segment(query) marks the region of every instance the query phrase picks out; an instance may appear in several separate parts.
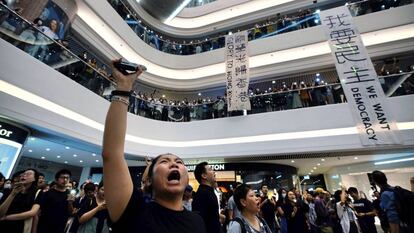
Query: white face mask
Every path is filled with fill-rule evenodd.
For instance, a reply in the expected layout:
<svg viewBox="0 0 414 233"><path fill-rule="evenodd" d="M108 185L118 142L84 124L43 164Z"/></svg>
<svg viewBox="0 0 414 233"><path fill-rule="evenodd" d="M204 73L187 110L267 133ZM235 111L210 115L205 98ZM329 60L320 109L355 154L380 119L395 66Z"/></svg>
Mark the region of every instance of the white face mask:
<svg viewBox="0 0 414 233"><path fill-rule="evenodd" d="M282 197L285 198L286 196L286 194L284 193L282 193Z"/></svg>
<svg viewBox="0 0 414 233"><path fill-rule="evenodd" d="M11 184L5 184L4 187L4 189L11 189Z"/></svg>

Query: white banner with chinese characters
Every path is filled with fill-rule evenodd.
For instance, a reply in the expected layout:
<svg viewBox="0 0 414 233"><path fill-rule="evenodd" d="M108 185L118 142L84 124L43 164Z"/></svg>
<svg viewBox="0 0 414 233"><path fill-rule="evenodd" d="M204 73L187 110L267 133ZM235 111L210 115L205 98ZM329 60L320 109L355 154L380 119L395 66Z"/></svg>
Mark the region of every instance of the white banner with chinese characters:
<svg viewBox="0 0 414 233"><path fill-rule="evenodd" d="M386 144L401 144L399 132L392 114L387 106L387 102L384 93L366 49L362 42L361 37L354 23L349 9L345 6L320 12L320 17L326 34L328 38L331 51L342 86L356 122L362 144L368 146Z"/></svg>
<svg viewBox="0 0 414 233"><path fill-rule="evenodd" d="M251 110L250 100L248 95L249 77L249 68L248 45L248 35L247 31L243 31L245 32L241 32L226 36L226 53L225 57L226 73L226 79L228 111L245 110Z"/></svg>

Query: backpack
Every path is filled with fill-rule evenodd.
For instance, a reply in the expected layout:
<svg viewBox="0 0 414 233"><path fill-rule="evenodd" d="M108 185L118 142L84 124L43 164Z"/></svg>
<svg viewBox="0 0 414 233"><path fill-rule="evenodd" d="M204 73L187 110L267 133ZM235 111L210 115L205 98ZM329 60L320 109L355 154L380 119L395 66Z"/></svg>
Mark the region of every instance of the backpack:
<svg viewBox="0 0 414 233"><path fill-rule="evenodd" d="M235 218L231 221L234 221L238 223L240 225L241 229L241 233L246 233L246 228L244 222L238 217Z"/></svg>
<svg viewBox="0 0 414 233"><path fill-rule="evenodd" d="M246 229L246 225L245 225L243 220L239 217L235 217L237 218L234 218L231 222L235 221L236 222L240 225L241 229L241 233L247 233ZM264 219L260 217L258 217L258 218L262 225L263 224L266 230L264 231L268 232L271 232Z"/></svg>
<svg viewBox="0 0 414 233"><path fill-rule="evenodd" d="M414 227L414 214L413 216L412 211L414 208L414 193L401 187L397 186L395 186L393 190L393 192L395 196L395 204L398 215L401 221L411 227Z"/></svg>

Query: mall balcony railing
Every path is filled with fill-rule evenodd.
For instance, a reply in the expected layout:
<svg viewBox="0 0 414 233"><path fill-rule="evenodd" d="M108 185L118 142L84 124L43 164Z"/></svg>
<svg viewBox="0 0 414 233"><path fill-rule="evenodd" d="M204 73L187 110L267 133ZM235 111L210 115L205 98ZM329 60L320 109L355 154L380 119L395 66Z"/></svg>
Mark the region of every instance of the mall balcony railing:
<svg viewBox="0 0 414 233"><path fill-rule="evenodd" d="M108 0L117 13L123 18L140 39L154 48L163 52L179 55L189 55L196 54L213 50L223 48L225 44L225 37L227 33L247 30L249 41L255 40L293 31L320 25L319 11L340 6L347 5L354 16L358 16L389 9L413 3L408 0L400 0L396 1L392 0L379 0L381 1L366 0L350 3L350 1L338 1L328 6L322 6L314 11L308 10L299 12L295 15L280 15L275 18L271 18L265 22L257 22L255 26L250 28L236 28L222 34L192 40L167 37L161 33L147 25L143 21L128 3L128 1L122 0L114 1Z"/></svg>
<svg viewBox="0 0 414 233"><path fill-rule="evenodd" d="M140 95L133 95L130 100L129 112L140 116L157 120L176 122L183 122L243 115L310 107L332 104L344 103L346 100L340 83L326 83L317 77L312 84L303 82L293 83L289 86L283 85L278 89L272 88L264 93L250 92L249 96L252 108L250 111L228 112L225 98L221 97L215 100L201 99L194 101L168 101L164 98L151 97L147 99ZM22 18L15 12L0 3L0 37L39 60L104 98L109 99L111 91L116 87L106 72L98 69L72 52L65 46L65 42L52 39L45 33L48 29L44 27L37 27ZM414 94L414 74L412 65L409 72L396 71L399 73L384 76L380 76L380 81L387 96L394 96Z"/></svg>
<svg viewBox="0 0 414 233"><path fill-rule="evenodd" d="M215 0L193 0L191 1L190 1L186 7L187 8L189 8L201 6L217 1Z"/></svg>

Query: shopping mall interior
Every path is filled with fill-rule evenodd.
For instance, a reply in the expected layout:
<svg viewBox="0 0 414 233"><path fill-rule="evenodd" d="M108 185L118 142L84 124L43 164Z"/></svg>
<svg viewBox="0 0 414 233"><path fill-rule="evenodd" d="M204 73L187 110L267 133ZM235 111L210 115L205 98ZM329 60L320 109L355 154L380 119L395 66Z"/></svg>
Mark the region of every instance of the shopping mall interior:
<svg viewBox="0 0 414 233"><path fill-rule="evenodd" d="M190 185L197 189L198 185L193 173L196 164L206 160L215 172L218 185L223 193L233 189L236 182L251 184L258 193L263 182L274 190L295 188L310 191L320 188L333 192L343 187L358 187L371 201L373 183L369 176L372 171L379 170L385 173L389 183L411 190L410 180L414 175L414 5L410 0L393 1L291 0L278 1L260 0L194 0L190 1L132 0L68 0L2 1L0 8L0 171L7 178L19 171L33 168L44 174L47 182L53 181L56 172L64 168L72 171L72 179L80 183L88 180L98 184L103 178L102 144L106 114L111 103L111 91L117 89L110 62L121 57L131 62L144 65L146 69L134 84L128 107L125 156L134 184L139 186L146 166L146 159L165 153L175 154L184 160L190 175ZM344 6L348 8L374 69L375 82L379 85L394 140L368 144L362 139L368 131L357 126L362 118L355 117L354 98L345 91L342 73L338 71L338 63L331 52L321 16L323 12ZM245 31L248 62L248 84L245 96L252 108L234 111L229 110L229 90L226 73L228 47L226 38Z"/></svg>

